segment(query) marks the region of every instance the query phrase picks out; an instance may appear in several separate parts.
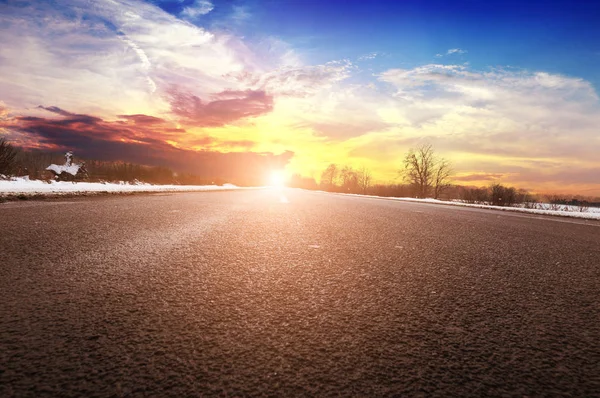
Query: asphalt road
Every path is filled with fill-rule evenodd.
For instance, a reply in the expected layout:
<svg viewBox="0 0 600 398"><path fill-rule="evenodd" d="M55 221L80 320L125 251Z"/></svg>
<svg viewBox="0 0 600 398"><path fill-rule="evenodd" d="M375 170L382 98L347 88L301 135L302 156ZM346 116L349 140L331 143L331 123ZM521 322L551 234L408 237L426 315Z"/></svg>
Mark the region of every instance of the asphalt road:
<svg viewBox="0 0 600 398"><path fill-rule="evenodd" d="M289 190L257 190L224 192L145 195L0 204L0 396L60 397L165 396L474 396L563 396L600 397L600 223L490 211Z"/></svg>

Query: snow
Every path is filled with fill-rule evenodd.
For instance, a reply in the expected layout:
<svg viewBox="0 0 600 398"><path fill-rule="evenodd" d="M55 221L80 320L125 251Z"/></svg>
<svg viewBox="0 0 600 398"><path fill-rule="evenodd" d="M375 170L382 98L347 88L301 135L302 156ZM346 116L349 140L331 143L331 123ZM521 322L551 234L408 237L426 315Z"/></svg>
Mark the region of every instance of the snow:
<svg viewBox="0 0 600 398"><path fill-rule="evenodd" d="M8 180L0 180L0 196L4 194L54 194L77 193L108 192L118 193L123 192L170 192L203 191L242 189L232 184L224 184L223 186L211 185L204 186L188 185L154 185L137 182L130 184L125 182L113 183L68 182L60 181L53 181L47 182L39 180L31 180L27 177L14 177Z"/></svg>
<svg viewBox="0 0 600 398"><path fill-rule="evenodd" d="M549 204L540 203L538 206L543 208L539 209L531 209L519 207L507 207L478 204L471 204L458 201L444 201L430 198L426 199L391 197L385 197L365 195L355 194L342 194L345 195L372 198L377 198L391 200L412 202L431 203L436 204L479 208L532 214L559 216L583 219L600 220L600 208L591 207L585 212L581 212L578 206L561 206L561 208L566 210L549 210Z"/></svg>
<svg viewBox="0 0 600 398"><path fill-rule="evenodd" d="M45 169L47 170L54 171L58 176L64 172L72 175L75 176L78 172L81 166L80 164L61 165L52 164Z"/></svg>

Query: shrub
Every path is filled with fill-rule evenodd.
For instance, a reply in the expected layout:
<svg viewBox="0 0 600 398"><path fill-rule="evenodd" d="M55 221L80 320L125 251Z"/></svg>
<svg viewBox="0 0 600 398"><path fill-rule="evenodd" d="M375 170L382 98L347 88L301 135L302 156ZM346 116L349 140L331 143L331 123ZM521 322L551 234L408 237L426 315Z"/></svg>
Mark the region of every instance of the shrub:
<svg viewBox="0 0 600 398"><path fill-rule="evenodd" d="M15 163L15 159L17 155L17 151L10 143L9 144L3 136L0 140L0 174L4 174L8 175L14 173Z"/></svg>

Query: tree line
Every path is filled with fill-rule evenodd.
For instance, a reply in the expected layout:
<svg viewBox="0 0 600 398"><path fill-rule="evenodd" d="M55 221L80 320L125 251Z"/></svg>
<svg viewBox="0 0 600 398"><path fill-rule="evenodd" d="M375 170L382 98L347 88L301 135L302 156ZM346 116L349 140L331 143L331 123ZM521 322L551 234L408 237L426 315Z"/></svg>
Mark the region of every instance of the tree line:
<svg viewBox="0 0 600 398"><path fill-rule="evenodd" d="M116 182L121 181L133 183L138 182L158 184L204 185L215 184L220 185L227 182L221 179L200 177L190 173L179 173L166 166L149 166L120 161L102 161L91 159L84 159L78 158L77 162L84 165L87 173L74 177L73 180L83 180L91 182ZM65 158L63 153L40 150L26 150L12 145L4 138L0 138L0 175L11 176L9 175L27 176L31 179L42 180L48 180L54 177L52 173L45 169L51 164L63 164Z"/></svg>
<svg viewBox="0 0 600 398"><path fill-rule="evenodd" d="M335 192L362 194L374 194L380 196L409 196L421 198L433 197L437 199L449 188L452 171L451 164L448 160L437 156L430 144L425 144L417 148L409 150L403 160L403 168L399 173L402 183L398 184L379 184L374 182L371 171L364 166L357 169L347 165L329 164L320 176L320 183L298 176L293 176L290 185L309 189L318 189Z"/></svg>
<svg viewBox="0 0 600 398"><path fill-rule="evenodd" d="M494 183L486 187L467 187L451 183L452 165L448 160L438 156L430 144L424 144L407 152L403 158L398 183L378 183L374 181L371 171L365 167L356 168L346 165L330 164L321 172L319 182L312 178L294 174L287 184L292 187L314 190L393 197L433 198L447 200L460 200L467 203L486 204L500 206L516 206L534 207L541 202L548 203L554 209L565 209L569 206L577 206L581 208L600 207L600 198L589 198L578 195L568 197L564 195L533 195L525 190ZM134 183L138 182L157 184L205 185L221 185L226 182L220 178L207 178L188 173L178 173L166 166L149 166L120 161L102 161L91 159L78 159L79 163L84 163L87 173L83 178L87 181L98 182L102 181L111 182L122 181ZM13 146L5 138L0 138L0 177L13 175L28 176L32 179L48 180L54 177L45 169L52 163L59 164L64 162L64 154L38 150L26 150Z"/></svg>
<svg viewBox="0 0 600 398"><path fill-rule="evenodd" d="M541 201L549 204L551 208L557 210L564 209L568 206L577 206L582 209L590 207L600 207L600 199L586 198L578 195L568 198L563 195L533 195L526 190L494 183L486 187L469 187L453 184L451 180L453 172L451 161L437 155L431 144L424 144L416 148L411 148L404 156L402 160L402 168L398 171L399 183L375 183L370 171L364 167L357 169L347 166L342 166L330 163L320 175L320 183L316 182L314 178L308 178L297 175L292 176L289 186L314 190L318 189L333 192L365 194L387 197L401 197L430 198L448 200L459 200L467 203L500 206L521 206L535 208Z"/></svg>

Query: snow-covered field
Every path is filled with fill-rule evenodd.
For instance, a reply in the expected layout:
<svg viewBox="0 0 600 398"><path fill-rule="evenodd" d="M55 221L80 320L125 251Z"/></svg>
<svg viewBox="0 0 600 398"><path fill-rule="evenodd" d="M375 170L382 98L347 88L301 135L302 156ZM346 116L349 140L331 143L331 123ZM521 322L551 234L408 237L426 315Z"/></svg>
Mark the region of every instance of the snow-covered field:
<svg viewBox="0 0 600 398"><path fill-rule="evenodd" d="M489 209L533 214L544 215L551 215L585 219L600 220L600 208L590 207L582 210L577 206L560 206L561 210L550 210L551 205L544 203L535 204L540 208L535 209L531 209L520 207L507 207L478 204L470 204L459 201L444 201L433 199L400 198L398 197L377 197L384 199L402 201L417 202L438 204ZM345 195L368 197L374 197L369 195L349 194L342 194Z"/></svg>
<svg viewBox="0 0 600 398"><path fill-rule="evenodd" d="M141 183L131 184L122 182L116 183L61 182L53 181L47 182L39 180L30 180L26 177L18 177L7 180L0 180L0 196L5 195L33 195L40 194L44 195L51 194L101 193L105 192L118 193L141 192L170 192L193 191L208 191L223 190L242 189L232 184L224 184L223 186L211 185L204 186L182 185L154 185Z"/></svg>

